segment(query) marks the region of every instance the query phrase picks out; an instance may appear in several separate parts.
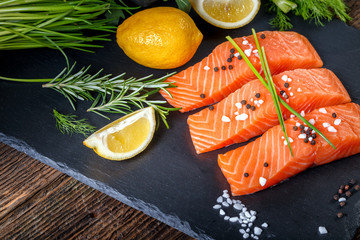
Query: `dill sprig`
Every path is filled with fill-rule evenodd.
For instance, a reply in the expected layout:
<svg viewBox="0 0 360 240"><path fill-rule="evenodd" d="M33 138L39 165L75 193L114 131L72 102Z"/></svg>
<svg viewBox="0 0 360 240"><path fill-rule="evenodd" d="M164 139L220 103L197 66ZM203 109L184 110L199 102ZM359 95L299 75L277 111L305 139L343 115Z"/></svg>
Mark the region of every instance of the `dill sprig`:
<svg viewBox="0 0 360 240"><path fill-rule="evenodd" d="M90 133L94 132L96 128L88 123L86 119L77 119L77 116L72 114L66 115L59 113L57 110L53 109L53 115L56 121L56 127L61 133L66 134L72 135L72 134L76 133L84 135L84 137L87 137Z"/></svg>
<svg viewBox="0 0 360 240"><path fill-rule="evenodd" d="M138 8L129 7L120 0L117 3L113 0L33 0L4 0L0 2L0 50L11 50L37 48L44 48L42 47L55 48L54 44L48 43L50 38L59 48L69 48L92 52L86 48L103 47L93 42L98 41L110 41L108 33L113 33L117 28L109 23L113 20L109 18L103 18L103 14L113 11L120 12L120 16L124 18L123 10L131 15L131 10ZM85 35L85 29L87 33L92 32L97 34L89 35ZM97 33L101 32L104 34Z"/></svg>
<svg viewBox="0 0 360 240"><path fill-rule="evenodd" d="M318 26L324 26L324 21L330 21L336 17L345 22L351 20L351 17L346 13L349 9L343 0L272 0L267 2L267 10L276 14L274 18L270 20L270 24L275 27L281 30L288 30L292 28L292 24L290 22L290 17L286 14L290 12L297 16L302 17L305 21L314 22Z"/></svg>
<svg viewBox="0 0 360 240"><path fill-rule="evenodd" d="M279 118L280 123L290 150L292 157L293 153L287 135L281 110L279 103L280 103L293 114L301 120L312 129L317 133L331 146L335 149L335 147L318 129L302 116L291 107L280 97L276 93L276 96L273 95L275 88L273 84L271 74L266 57L265 50L262 46L261 49L254 28L252 31L258 50L259 55L263 70L264 70L265 76L268 80L268 82L264 80L264 79L256 69L250 61L242 50L230 36L227 36L226 39L232 44L242 57L253 72L260 81L272 94L277 113Z"/></svg>

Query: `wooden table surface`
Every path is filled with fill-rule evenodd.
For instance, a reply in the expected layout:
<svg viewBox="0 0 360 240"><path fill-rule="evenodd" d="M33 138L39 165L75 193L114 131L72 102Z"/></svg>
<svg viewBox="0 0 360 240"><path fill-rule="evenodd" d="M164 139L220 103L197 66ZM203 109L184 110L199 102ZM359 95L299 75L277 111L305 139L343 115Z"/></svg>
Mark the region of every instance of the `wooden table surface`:
<svg viewBox="0 0 360 240"><path fill-rule="evenodd" d="M193 239L181 232L90 187L38 161L23 153L16 150L5 144L0 142L0 239L158 239ZM348 24L360 29L360 0L345 0L351 10L349 15L354 19ZM355 234L353 239L360 239L360 227Z"/></svg>

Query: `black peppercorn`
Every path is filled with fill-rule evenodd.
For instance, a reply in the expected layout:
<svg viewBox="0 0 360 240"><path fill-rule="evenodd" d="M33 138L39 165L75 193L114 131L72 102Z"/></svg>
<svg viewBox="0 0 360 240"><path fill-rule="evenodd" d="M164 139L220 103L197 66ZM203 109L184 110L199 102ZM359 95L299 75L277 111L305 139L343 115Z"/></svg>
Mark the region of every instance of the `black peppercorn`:
<svg viewBox="0 0 360 240"><path fill-rule="evenodd" d="M255 106L251 106L250 110L251 109L253 112L254 110L255 112L256 108Z"/></svg>
<svg viewBox="0 0 360 240"><path fill-rule="evenodd" d="M284 85L285 88L288 88L289 87L289 83L286 82Z"/></svg>
<svg viewBox="0 0 360 240"><path fill-rule="evenodd" d="M297 126L293 126L293 130L296 131L298 130L298 127Z"/></svg>
<svg viewBox="0 0 360 240"><path fill-rule="evenodd" d="M249 177L249 173L244 173L245 178L246 177Z"/></svg>
<svg viewBox="0 0 360 240"><path fill-rule="evenodd" d="M232 62L232 58L229 57L227 60L227 62Z"/></svg>
<svg viewBox="0 0 360 240"><path fill-rule="evenodd" d="M233 49L232 47L230 50L230 54L231 52L233 54L235 51L234 47Z"/></svg>
<svg viewBox="0 0 360 240"><path fill-rule="evenodd" d="M342 207L343 207L347 204L345 203L347 202L343 201L338 204Z"/></svg>
<svg viewBox="0 0 360 240"><path fill-rule="evenodd" d="M219 71L219 68L218 67L214 67L214 71L217 72Z"/></svg>
<svg viewBox="0 0 360 240"><path fill-rule="evenodd" d="M209 108L210 111L214 110L214 106L212 105L210 105Z"/></svg>
<svg viewBox="0 0 360 240"><path fill-rule="evenodd" d="M205 94L201 93L203 94L200 94L201 99L202 98L205 98Z"/></svg>
<svg viewBox="0 0 360 240"><path fill-rule="evenodd" d="M283 91L282 89L280 92L280 95L284 95L285 93L284 89Z"/></svg>
<svg viewBox="0 0 360 240"><path fill-rule="evenodd" d="M240 103L243 105L244 105L248 102L246 100L242 100Z"/></svg>
<svg viewBox="0 0 360 240"><path fill-rule="evenodd" d="M338 218L341 218L345 215L341 212L338 212L337 215Z"/></svg>
<svg viewBox="0 0 360 240"><path fill-rule="evenodd" d="M315 145L316 143L315 139L314 141L313 139L310 143L311 145Z"/></svg>
<svg viewBox="0 0 360 240"><path fill-rule="evenodd" d="M335 118L337 117L337 115L334 111L334 113L332 113L332 117Z"/></svg>
<svg viewBox="0 0 360 240"><path fill-rule="evenodd" d="M260 37L261 39L265 39L266 35L265 37L265 34L261 34Z"/></svg>
<svg viewBox="0 0 360 240"><path fill-rule="evenodd" d="M228 68L230 70L234 69L233 68L233 65L229 65Z"/></svg>
<svg viewBox="0 0 360 240"><path fill-rule="evenodd" d="M334 200L337 201L339 200L339 195L337 194L336 193L333 197Z"/></svg>
<svg viewBox="0 0 360 240"><path fill-rule="evenodd" d="M222 66L221 68L222 70L226 70L226 66Z"/></svg>
<svg viewBox="0 0 360 240"><path fill-rule="evenodd" d="M260 98L260 93L256 93L255 96L256 98Z"/></svg>
<svg viewBox="0 0 360 240"><path fill-rule="evenodd" d="M246 104L246 108L249 109L251 108L251 105L250 104Z"/></svg>
<svg viewBox="0 0 360 240"><path fill-rule="evenodd" d="M266 161L264 164L264 167L268 167L269 165Z"/></svg>

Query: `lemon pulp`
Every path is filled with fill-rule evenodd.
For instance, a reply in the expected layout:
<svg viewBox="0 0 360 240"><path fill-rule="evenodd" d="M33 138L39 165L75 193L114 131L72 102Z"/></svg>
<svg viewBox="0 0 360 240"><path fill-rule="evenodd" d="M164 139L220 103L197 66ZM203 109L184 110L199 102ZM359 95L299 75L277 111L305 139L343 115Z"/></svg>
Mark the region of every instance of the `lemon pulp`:
<svg viewBox="0 0 360 240"><path fill-rule="evenodd" d="M124 128L120 131L107 135L107 144L110 151L117 153L122 153L132 151L136 149L141 146L141 144L145 141L149 134L150 128L150 124L148 119L144 118L140 118L130 125Z"/></svg>
<svg viewBox="0 0 360 240"><path fill-rule="evenodd" d="M250 14L254 6L253 1L251 0L227 1L207 1L205 0L203 3L203 7L206 12L213 18L220 21L225 22L236 22L244 18Z"/></svg>

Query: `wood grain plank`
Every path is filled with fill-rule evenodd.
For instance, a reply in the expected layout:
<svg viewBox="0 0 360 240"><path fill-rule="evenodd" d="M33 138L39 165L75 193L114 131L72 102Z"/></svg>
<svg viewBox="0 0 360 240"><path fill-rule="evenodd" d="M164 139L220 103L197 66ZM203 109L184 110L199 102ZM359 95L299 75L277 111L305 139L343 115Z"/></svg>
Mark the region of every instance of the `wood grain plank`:
<svg viewBox="0 0 360 240"><path fill-rule="evenodd" d="M170 239L192 239L187 235L160 222L74 179L0 142L0 190L1 194L0 199L0 239Z"/></svg>

